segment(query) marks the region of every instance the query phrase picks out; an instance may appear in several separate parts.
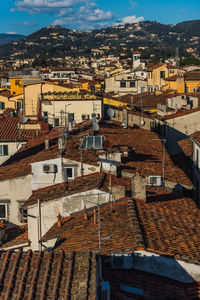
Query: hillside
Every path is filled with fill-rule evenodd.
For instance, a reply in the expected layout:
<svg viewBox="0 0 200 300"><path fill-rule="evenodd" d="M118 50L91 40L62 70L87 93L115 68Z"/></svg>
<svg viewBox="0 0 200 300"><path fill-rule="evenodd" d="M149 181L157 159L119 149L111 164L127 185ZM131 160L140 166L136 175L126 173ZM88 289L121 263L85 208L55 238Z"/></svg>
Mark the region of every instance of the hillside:
<svg viewBox="0 0 200 300"><path fill-rule="evenodd" d="M4 45L5 44L11 43L24 38L25 37L24 35L14 34L2 34L4 33L0 34L0 45Z"/></svg>
<svg viewBox="0 0 200 300"><path fill-rule="evenodd" d="M58 26L48 26L14 43L7 44L0 47L0 59L19 58L26 58L45 57L45 59L56 57L74 56L75 57L83 55L85 56L90 55L92 49L100 49L102 53L107 53L119 55L122 52L126 54L126 57L131 55L131 50L143 49L142 54L144 58L148 58L152 54L157 57L167 58L175 55L175 48L179 46L181 56L187 56L186 48L192 48L194 53L198 53L200 49L200 20L184 22L174 25L166 25L155 22L147 21L135 24L120 25L103 29L79 32L75 30L71 30Z"/></svg>

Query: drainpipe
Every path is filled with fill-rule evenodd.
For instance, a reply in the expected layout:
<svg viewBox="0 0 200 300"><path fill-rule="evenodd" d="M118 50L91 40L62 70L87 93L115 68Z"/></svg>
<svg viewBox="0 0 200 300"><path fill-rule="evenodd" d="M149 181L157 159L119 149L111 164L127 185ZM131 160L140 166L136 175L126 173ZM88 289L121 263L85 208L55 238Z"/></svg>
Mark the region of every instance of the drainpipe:
<svg viewBox="0 0 200 300"><path fill-rule="evenodd" d="M41 221L41 208L40 199L37 200L38 210L38 214L37 219L38 223L38 250L42 251L40 250L42 250L42 246L40 242L39 241L40 241L42 236Z"/></svg>

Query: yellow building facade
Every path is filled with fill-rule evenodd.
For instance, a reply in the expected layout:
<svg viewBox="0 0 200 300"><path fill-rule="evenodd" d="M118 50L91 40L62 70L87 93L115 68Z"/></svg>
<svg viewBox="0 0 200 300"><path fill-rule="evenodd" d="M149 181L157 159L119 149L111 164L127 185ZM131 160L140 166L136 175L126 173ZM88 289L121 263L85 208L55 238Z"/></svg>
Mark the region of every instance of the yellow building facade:
<svg viewBox="0 0 200 300"><path fill-rule="evenodd" d="M148 91L150 92L158 90L162 90L166 85L166 78L168 78L178 74L182 74L186 71L178 69L177 67L161 63L162 64L155 65L148 69L147 70L147 79Z"/></svg>

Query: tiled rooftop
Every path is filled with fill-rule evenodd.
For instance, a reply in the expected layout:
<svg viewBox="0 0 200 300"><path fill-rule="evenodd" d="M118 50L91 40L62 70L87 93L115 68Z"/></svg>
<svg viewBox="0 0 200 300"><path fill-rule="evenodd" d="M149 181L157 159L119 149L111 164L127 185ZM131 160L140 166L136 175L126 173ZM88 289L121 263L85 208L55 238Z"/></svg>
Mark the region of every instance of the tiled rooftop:
<svg viewBox="0 0 200 300"><path fill-rule="evenodd" d="M100 211L101 235L101 254L109 254L113 252L133 252L137 250L145 250L163 255L167 255L179 259L189 261L200 264L200 246L199 242L200 234L200 212L191 198L180 197L175 199L173 194L167 193L166 199L163 200L164 193L157 193L153 200L151 197L149 203L145 203L141 201L132 199L126 199L118 201L114 204L107 204L101 205ZM86 251L99 251L98 221L97 217L98 213L97 207L96 210L90 209L72 215L63 219L61 228L55 223L42 239L44 241L57 237L56 248L68 251Z"/></svg>
<svg viewBox="0 0 200 300"><path fill-rule="evenodd" d="M110 145L109 151L115 150L116 147L122 152L132 148L132 157L124 157L122 163L125 171L131 173L135 173L137 169L143 176L157 175L162 176L162 168L163 146L157 134L143 129L125 129L113 124L111 125L100 125L100 129L97 135L103 135L108 141ZM30 163L54 158L58 156L59 152L57 142L59 135L59 131L53 131L38 138L32 139L26 143L26 148L22 148L12 157L4 163L4 166L0 167L0 181L9 178L24 176L31 173L31 168ZM81 127L73 132L71 133L77 136L68 139L63 155L64 157L72 160L81 161L82 156L82 162L93 165L97 165L99 152L93 149L81 151L79 148L82 139L82 135L88 135L88 130L81 131ZM165 154L165 179L169 181L182 184L191 185L191 181L180 167L176 167L167 153ZM46 150L45 151L44 142L46 136L49 136L50 142L50 149ZM92 134L91 129L89 134ZM91 126L91 123L87 126Z"/></svg>
<svg viewBox="0 0 200 300"><path fill-rule="evenodd" d="M15 228L6 229L6 231L5 235L6 239L2 246L5 250L5 248L9 248L13 246L18 246L29 243L28 236L28 229L27 225L21 225L23 226L13 227Z"/></svg>
<svg viewBox="0 0 200 300"><path fill-rule="evenodd" d="M142 129L125 129L112 125L112 128L106 127L101 127L99 134L104 135L113 147L124 148L133 148L133 153L131 158L123 160L123 167L125 172L135 173L137 169L138 171L145 176L157 175L162 176L162 167L163 149L163 145L156 133L152 132ZM180 167L176 167L166 151L165 158L165 179L172 182L190 185L192 184L188 177Z"/></svg>
<svg viewBox="0 0 200 300"><path fill-rule="evenodd" d="M35 137L38 137L40 134L41 136L41 131L33 129L20 130L19 131L18 126L20 122L20 119L15 117L1 116L0 117L0 141L14 141L12 142L21 141L26 141Z"/></svg>
<svg viewBox="0 0 200 300"><path fill-rule="evenodd" d="M193 139L198 143L200 144L200 131L196 131L198 132L195 132L189 137L179 141L178 143L181 148L186 156L192 157L193 153L193 143L192 139Z"/></svg>
<svg viewBox="0 0 200 300"><path fill-rule="evenodd" d="M91 190L96 188L104 191L109 192L110 175L107 173L94 173L89 175L78 177L74 180L70 180L68 183L68 193L66 193L66 183L62 183L51 186L34 191L30 198L27 200L23 207L27 207L36 203L39 196L40 201L43 202L56 199L60 197L72 195L73 194ZM129 179L123 178L118 178L114 175L111 175L112 185L113 186L117 185L121 185L125 186L128 192L131 188L131 184Z"/></svg>
<svg viewBox="0 0 200 300"><path fill-rule="evenodd" d="M95 254L86 252L84 253L77 253L51 252L33 252L30 250L27 252L11 252L11 251L0 253L0 299L4 300L19 299L49 299L53 300L60 299L89 299L94 300L96 295L96 265Z"/></svg>

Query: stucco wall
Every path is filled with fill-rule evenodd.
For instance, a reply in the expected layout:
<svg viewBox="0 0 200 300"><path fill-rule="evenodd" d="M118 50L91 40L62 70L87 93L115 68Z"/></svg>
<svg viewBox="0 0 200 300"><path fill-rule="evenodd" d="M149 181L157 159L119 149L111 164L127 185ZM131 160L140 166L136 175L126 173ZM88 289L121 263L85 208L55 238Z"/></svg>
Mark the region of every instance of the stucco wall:
<svg viewBox="0 0 200 300"><path fill-rule="evenodd" d="M29 175L25 177L19 177L19 178L2 181L0 183L0 202L7 201L8 199L8 212L9 222L8 227L10 227L16 225L21 225L21 223L19 220L19 201L23 201L25 202L30 196L32 192L31 187L31 175Z"/></svg>

